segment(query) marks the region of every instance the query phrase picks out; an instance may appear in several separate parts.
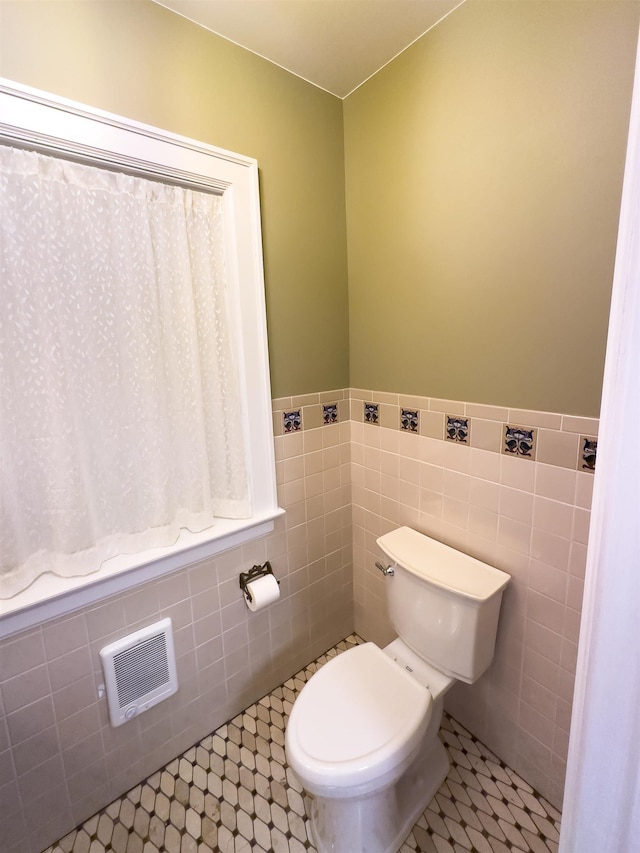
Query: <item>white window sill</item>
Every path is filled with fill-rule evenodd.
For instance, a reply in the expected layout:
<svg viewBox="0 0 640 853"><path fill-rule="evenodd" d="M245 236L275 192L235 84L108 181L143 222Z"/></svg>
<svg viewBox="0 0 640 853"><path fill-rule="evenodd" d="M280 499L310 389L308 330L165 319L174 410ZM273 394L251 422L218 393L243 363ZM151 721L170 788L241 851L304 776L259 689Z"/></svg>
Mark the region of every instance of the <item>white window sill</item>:
<svg viewBox="0 0 640 853"><path fill-rule="evenodd" d="M283 510L277 509L248 519L238 520L219 519L214 528L195 534L184 531L174 545L137 554L120 556L110 559L94 574L73 578L61 578L48 573L37 580L26 590L10 599L0 601L0 639L46 621L98 602L111 595L120 593L214 555L266 535L274 529L274 519L283 514Z"/></svg>

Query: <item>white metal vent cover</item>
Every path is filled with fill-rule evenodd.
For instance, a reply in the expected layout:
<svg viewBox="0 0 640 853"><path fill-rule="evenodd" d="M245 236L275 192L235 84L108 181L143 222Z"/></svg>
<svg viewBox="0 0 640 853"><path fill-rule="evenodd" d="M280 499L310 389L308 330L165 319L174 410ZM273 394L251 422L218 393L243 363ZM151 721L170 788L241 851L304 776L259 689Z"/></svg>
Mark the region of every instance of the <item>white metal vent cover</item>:
<svg viewBox="0 0 640 853"><path fill-rule="evenodd" d="M117 727L174 694L178 688L171 618L166 618L112 643L102 648L99 652L104 672L106 693L112 727Z"/></svg>

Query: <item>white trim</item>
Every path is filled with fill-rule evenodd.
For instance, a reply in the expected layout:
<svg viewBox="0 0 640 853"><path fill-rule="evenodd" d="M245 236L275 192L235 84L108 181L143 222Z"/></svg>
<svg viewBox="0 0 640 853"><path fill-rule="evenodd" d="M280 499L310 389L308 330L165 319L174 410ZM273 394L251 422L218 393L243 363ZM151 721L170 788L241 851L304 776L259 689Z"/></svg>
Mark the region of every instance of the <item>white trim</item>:
<svg viewBox="0 0 640 853"><path fill-rule="evenodd" d="M108 597L128 591L147 582L164 576L222 552L266 535L274 529L274 519L284 512L279 510L241 522L221 519L215 530L215 535L211 537L211 531L200 534L191 534L188 542L185 534L174 546L154 551L152 556L145 554L146 562L138 565L125 564L127 557L114 558L104 565L99 574L73 578L60 578L49 575L43 576L24 592L12 599L0 602L0 639L89 605L95 604Z"/></svg>
<svg viewBox="0 0 640 853"><path fill-rule="evenodd" d="M246 157L0 78L0 143L29 147L70 156L75 159L174 181L224 195L230 246L230 264L234 310L239 323L239 361L244 377L242 429L247 443L253 518L240 521L221 520L206 537L196 537L155 555L149 564L132 567L131 559L104 581L91 576L74 580L86 588L68 590L62 582L50 602L33 602L33 593L25 592L23 611L17 610L18 598L0 604L0 637L139 584L147 580L262 535L273 529L273 519L282 513L277 504L273 431L268 356L257 160Z"/></svg>
<svg viewBox="0 0 640 853"><path fill-rule="evenodd" d="M142 173L174 178L181 183L223 190L230 184L233 170L220 176L217 172L223 163L244 168L258 168L255 159L241 155L63 98L0 77L0 140L12 144L23 145L74 156L83 160L133 169Z"/></svg>
<svg viewBox="0 0 640 853"><path fill-rule="evenodd" d="M640 527L638 517L640 502L640 451L632 433L640 418L640 52L636 67L622 199L604 379L597 471L595 477L575 692L560 843L560 853L615 853L637 849L640 833L640 725L639 721L640 671L637 660L640 635ZM632 431L623 437L622 426Z"/></svg>

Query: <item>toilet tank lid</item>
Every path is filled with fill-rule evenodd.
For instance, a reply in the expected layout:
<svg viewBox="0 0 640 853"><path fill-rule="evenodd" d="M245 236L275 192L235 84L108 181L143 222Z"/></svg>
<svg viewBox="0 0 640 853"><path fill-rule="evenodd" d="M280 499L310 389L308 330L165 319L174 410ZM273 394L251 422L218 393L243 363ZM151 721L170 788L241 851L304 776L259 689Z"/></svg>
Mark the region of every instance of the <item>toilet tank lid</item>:
<svg viewBox="0 0 640 853"><path fill-rule="evenodd" d="M502 590L510 580L510 575L485 563L433 539L408 527L400 527L378 538L377 543L383 552L399 566L435 585L474 600L483 601L487 600Z"/></svg>

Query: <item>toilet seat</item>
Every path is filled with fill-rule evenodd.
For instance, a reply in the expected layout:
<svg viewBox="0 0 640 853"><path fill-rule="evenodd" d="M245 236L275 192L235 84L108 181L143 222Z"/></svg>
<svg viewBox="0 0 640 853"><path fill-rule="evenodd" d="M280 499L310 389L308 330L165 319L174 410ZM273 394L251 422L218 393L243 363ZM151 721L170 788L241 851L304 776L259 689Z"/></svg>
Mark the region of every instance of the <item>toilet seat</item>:
<svg viewBox="0 0 640 853"><path fill-rule="evenodd" d="M293 706L286 732L287 758L305 786L311 785L338 788L357 787L389 775L394 769L406 766L419 746L430 717L431 696L427 688L420 684L373 643L366 643L340 654L315 673L300 693Z"/></svg>

